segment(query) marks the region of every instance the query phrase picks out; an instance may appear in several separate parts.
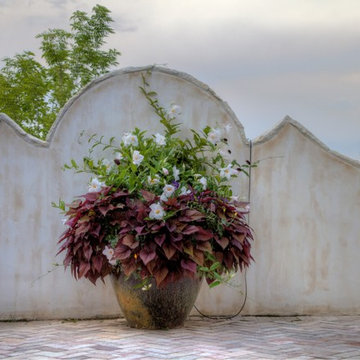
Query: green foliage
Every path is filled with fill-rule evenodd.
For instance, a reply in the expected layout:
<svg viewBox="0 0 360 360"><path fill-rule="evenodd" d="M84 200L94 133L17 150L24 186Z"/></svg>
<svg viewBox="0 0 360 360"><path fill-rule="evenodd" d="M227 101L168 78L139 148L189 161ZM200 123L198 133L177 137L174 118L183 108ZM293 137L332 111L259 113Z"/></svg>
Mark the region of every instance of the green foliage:
<svg viewBox="0 0 360 360"><path fill-rule="evenodd" d="M38 35L41 40L41 55L45 62L44 66L36 60L34 52L26 51L13 57L3 59L4 65L0 72L0 112L5 113L28 132L33 135L44 139L59 111L67 101L72 96L93 79L109 71L111 67L118 64L117 59L120 52L115 49L102 50L106 37L115 31L108 25L113 21L109 15L110 11L104 6L96 5L92 10L91 17L82 11L75 11L70 19L70 31L59 29L50 29Z"/></svg>
<svg viewBox="0 0 360 360"><path fill-rule="evenodd" d="M27 50L24 54L19 54L12 58L4 58L5 65L0 73L0 111L8 115L27 131L42 138L45 136L46 129L49 129L55 119L56 115L46 100L50 90L50 83L47 75L47 71L40 63L35 60L35 54Z"/></svg>
<svg viewBox="0 0 360 360"><path fill-rule="evenodd" d="M124 134L119 145L112 136L107 142L103 136L92 135L89 139L90 146L89 155L83 158L83 162L79 165L73 158L70 164L65 164L63 168L88 173L106 185L118 188L125 188L139 197L144 189L152 192L158 195L162 194L164 186L176 182L176 196L183 191L191 189L200 192L206 189L214 191L221 196L228 198L232 197L232 192L229 180L238 176L248 164L239 165L236 160L225 159L219 151L224 148L228 148L227 142L220 137L218 142L212 143L208 136L211 131L223 132L222 130L206 127L201 131L191 130L193 138L184 140L174 135L178 134L180 124L175 122L177 117L160 105L155 92L147 89L148 85L144 76L142 85L140 89L159 118L159 120L164 127L164 135L156 134L148 137L145 131L136 128L130 133ZM213 220L210 213L208 221L210 227L219 227L217 219ZM143 158L139 164L134 163L134 155L137 151ZM135 144L127 143L129 135L134 138ZM163 137L163 144L157 140L157 136ZM93 156L94 152L97 154L102 153L96 160ZM178 172L178 176L174 175L174 167ZM110 159L104 158L113 152ZM115 160L120 155L121 160ZM227 168L230 172L225 174Z"/></svg>
<svg viewBox="0 0 360 360"><path fill-rule="evenodd" d="M52 207L60 209L63 212L65 212L66 208L65 210L65 202L62 200L60 198L58 203L53 202L51 203Z"/></svg>
<svg viewBox="0 0 360 360"><path fill-rule="evenodd" d="M178 136L180 124L176 122L180 115L180 106L173 104L166 109L160 103L155 92L150 89L145 76L140 89L164 127L164 133L149 134L137 128L118 139L94 135L89 138L89 152L80 163L72 159L64 168L90 174L89 192L73 201L65 213L67 229L60 239L61 246L59 252L66 251L64 266L71 265L72 274L77 278L86 277L93 283L109 274L122 272L127 276L135 273L139 278L138 288L148 290L151 278L155 278L157 286L162 286L184 276L193 277L197 274L205 277L210 287L229 281L233 273L249 265L252 258L250 254L252 232L245 218L247 204L231 199L232 191L229 182L252 164L248 162L242 166L227 157L229 153L228 142L225 136L229 129L227 124L224 129L207 127L200 131L192 130L192 138L183 139ZM63 210L63 203L52 205Z"/></svg>

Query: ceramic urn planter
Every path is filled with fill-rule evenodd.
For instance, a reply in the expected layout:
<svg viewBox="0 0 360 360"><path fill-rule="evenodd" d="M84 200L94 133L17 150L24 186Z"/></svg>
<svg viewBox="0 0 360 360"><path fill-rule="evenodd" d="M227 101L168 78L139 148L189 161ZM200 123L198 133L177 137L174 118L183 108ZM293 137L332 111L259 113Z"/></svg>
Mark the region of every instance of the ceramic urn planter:
<svg viewBox="0 0 360 360"><path fill-rule="evenodd" d="M126 279L124 275L117 276L111 275L112 283L120 307L129 326L135 328L158 329L169 329L183 326L184 322L188 316L194 304L200 289L201 279L197 278L184 277L174 282L168 283L165 287L157 288L154 280L150 283L151 285L148 290L144 290L135 286L140 282L133 277Z"/></svg>

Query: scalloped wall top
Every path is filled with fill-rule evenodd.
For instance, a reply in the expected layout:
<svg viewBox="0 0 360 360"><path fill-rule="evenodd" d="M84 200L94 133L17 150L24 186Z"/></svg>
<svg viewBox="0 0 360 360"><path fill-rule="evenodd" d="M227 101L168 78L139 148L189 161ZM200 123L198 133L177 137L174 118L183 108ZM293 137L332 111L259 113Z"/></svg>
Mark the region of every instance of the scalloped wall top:
<svg viewBox="0 0 360 360"><path fill-rule="evenodd" d="M115 79L120 82L123 77L149 71L153 73L159 73L177 78L186 82L190 86L198 89L207 97L212 99L232 121L234 125L240 133L241 139L245 144L249 143L245 136L243 126L239 121L236 116L227 103L222 100L217 94L206 85L188 74L167 68L156 66L145 66L143 67L130 67L113 71L94 80L86 86L77 94L68 101L59 113L56 120L50 130L45 141L39 139L28 134L22 129L9 117L6 114L0 113L0 121L3 121L13 128L18 135L28 142L38 146L49 146L56 133L59 126L66 115L71 109L73 105L88 93L101 84ZM137 86L142 84L138 83Z"/></svg>
<svg viewBox="0 0 360 360"><path fill-rule="evenodd" d="M62 120L66 114L71 108L75 102L96 86L113 78L119 78L120 82L122 76L146 71L158 72L177 77L191 84L200 89L209 96L213 98L217 103L229 116L239 131L241 140L245 144L249 144L251 140L247 139L245 135L244 128L230 107L211 89L205 84L188 74L164 67L156 66L146 66L142 67L130 67L114 71L107 74L94 80L82 89L79 93L69 100L59 113L56 120L50 130L45 142L27 133L10 118L6 114L0 113L0 121L4 122L14 129L17 134L26 141L36 146L48 147L50 144ZM345 155L332 150L323 143L301 124L287 115L281 122L265 133L252 140L253 145L257 145L265 142L276 136L281 129L287 125L293 126L297 129L304 135L311 139L326 151L341 160L349 163L354 166L360 167L360 161L351 158Z"/></svg>

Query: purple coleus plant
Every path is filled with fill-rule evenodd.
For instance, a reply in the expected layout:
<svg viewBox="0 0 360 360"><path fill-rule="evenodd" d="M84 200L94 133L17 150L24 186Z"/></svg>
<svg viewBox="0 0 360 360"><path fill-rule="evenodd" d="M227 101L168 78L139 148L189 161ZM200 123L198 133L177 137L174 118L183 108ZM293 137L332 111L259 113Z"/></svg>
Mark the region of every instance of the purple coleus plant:
<svg viewBox="0 0 360 360"><path fill-rule="evenodd" d="M150 89L147 80L143 76L143 85L139 88L157 115L165 131L147 136L146 132L136 128L131 132L125 132L119 141L112 137L107 141L95 134L89 138L89 156L84 157L81 166L73 158L70 164L63 167L91 174L88 193L78 198L67 209L63 201L53 205L65 212L67 229L60 238L60 253L65 252L64 266L70 266L75 279L85 277L95 284L99 278L103 280L109 273L130 275L135 274L142 283L154 278L160 287L185 276L204 276L211 287L228 278L229 273L248 267L252 258L250 252L250 242L253 238L251 230L245 218L247 204L229 200L234 196L229 181L255 166L249 162L242 165L235 159L231 160L227 136L231 134L229 123L216 127L207 126L201 130L191 129L192 137L185 140L178 137L180 123L176 123L180 107L173 104L169 111L161 106L155 92Z"/></svg>
<svg viewBox="0 0 360 360"><path fill-rule="evenodd" d="M252 258L250 251L253 236L250 228L245 219L245 203L231 202L219 196L216 192L208 190L201 192L189 191L184 195L169 197L166 201L160 202L160 197L151 192L142 190L140 196L135 197L127 191L105 186L98 191L85 194L71 204L66 214L68 227L59 240L60 246L59 253L65 252L64 266L71 266L71 272L75 278L88 278L94 285L99 278L103 279L109 274L122 272L126 275L137 274L142 280L155 278L157 286L161 287L184 276L192 277L203 275L211 286L216 285L221 281L221 276L227 272L241 270L249 265Z"/></svg>

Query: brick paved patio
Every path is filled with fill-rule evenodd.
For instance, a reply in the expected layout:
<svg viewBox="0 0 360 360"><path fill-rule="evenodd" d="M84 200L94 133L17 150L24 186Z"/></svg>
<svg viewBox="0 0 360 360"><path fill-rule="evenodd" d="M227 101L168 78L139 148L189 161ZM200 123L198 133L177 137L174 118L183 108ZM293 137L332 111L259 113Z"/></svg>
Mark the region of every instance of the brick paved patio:
<svg viewBox="0 0 360 360"><path fill-rule="evenodd" d="M345 316L343 317L240 317L230 320L212 320L195 317L190 318L183 329L156 331L135 330L128 327L123 319L70 321L0 322L0 359L70 359L74 360L107 359L152 359L204 360L223 359L360 359L360 317Z"/></svg>

